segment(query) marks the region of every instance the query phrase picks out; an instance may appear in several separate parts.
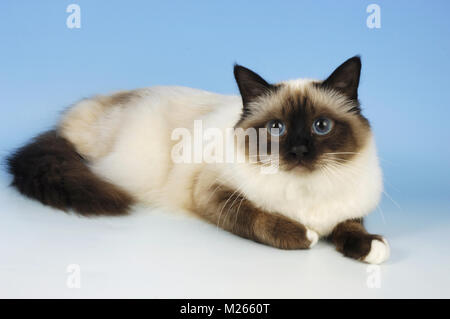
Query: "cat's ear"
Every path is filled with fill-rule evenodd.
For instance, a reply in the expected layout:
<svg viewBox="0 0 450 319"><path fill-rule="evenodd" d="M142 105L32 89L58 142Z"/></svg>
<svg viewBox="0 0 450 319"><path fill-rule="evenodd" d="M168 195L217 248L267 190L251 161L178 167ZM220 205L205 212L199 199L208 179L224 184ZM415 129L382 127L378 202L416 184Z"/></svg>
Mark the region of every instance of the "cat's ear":
<svg viewBox="0 0 450 319"><path fill-rule="evenodd" d="M360 77L361 67L361 60L359 56L356 56L349 59L339 66L326 80L322 82L322 86L336 90L342 93L352 100L358 100L358 89Z"/></svg>
<svg viewBox="0 0 450 319"><path fill-rule="evenodd" d="M274 88L274 86L265 81L263 78L251 70L239 65L235 64L234 67L234 75L239 88L240 93L243 101L244 107L250 102L256 98L268 92Z"/></svg>

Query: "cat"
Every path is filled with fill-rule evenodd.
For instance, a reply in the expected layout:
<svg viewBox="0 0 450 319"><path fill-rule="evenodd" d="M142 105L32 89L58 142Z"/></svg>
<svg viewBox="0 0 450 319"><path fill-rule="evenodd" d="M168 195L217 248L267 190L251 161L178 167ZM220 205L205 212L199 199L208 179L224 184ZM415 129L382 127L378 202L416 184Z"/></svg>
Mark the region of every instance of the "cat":
<svg viewBox="0 0 450 319"><path fill-rule="evenodd" d="M344 255L364 262L378 264L389 258L389 244L383 236L367 233L362 219L377 206L382 192L382 175L378 160L374 138L369 122L363 115L358 98L361 64L360 56L355 56L344 62L325 80L300 79L271 84L251 70L236 64L234 74L241 96L227 96L185 87L155 87L117 92L108 96L97 96L78 102L65 111L55 129L45 132L9 156L8 167L13 178L12 185L25 195L55 208L74 211L82 215L126 215L135 202L190 213L241 237L282 249L308 249L315 245L320 237L327 239ZM248 138L230 147L247 160L222 162L174 162L173 157L178 141L172 133L180 128L192 134L195 121L201 121L203 127L217 129L222 132L253 129L265 132L271 147L265 155L251 157L249 152L250 142ZM269 160L277 163L274 173L262 173Z"/></svg>

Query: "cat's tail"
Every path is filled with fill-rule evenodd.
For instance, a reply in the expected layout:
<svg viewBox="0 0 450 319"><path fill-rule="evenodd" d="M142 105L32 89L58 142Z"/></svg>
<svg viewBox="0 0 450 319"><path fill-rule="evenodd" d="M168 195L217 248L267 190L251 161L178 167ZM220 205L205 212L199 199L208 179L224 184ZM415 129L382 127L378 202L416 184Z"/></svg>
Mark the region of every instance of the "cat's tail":
<svg viewBox="0 0 450 319"><path fill-rule="evenodd" d="M58 135L57 131L51 130L38 136L30 143L19 149L7 159L8 170L13 176L12 186L16 187L21 193L42 203L66 211L71 209L82 215L121 215L126 214L133 203L132 197L118 187L104 180L93 173L86 164L85 160L77 153L74 147L69 141Z"/></svg>

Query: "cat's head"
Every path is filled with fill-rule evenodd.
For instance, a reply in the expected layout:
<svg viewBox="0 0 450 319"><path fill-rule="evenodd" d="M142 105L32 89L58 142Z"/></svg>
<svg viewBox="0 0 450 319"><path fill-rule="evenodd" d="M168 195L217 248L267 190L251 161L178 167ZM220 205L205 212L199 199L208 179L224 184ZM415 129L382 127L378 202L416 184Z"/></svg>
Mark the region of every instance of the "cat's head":
<svg viewBox="0 0 450 319"><path fill-rule="evenodd" d="M360 152L368 142L370 134L370 126L368 120L362 115L358 98L358 89L361 67L361 59L357 56L348 60L341 65L324 81L310 80L296 80L283 82L276 84L270 84L257 74L250 70L238 65L234 66L234 74L243 100L243 109L241 117L235 128L241 128L245 130L249 128L266 129L268 133L269 155L271 139L277 139L278 159L280 168L284 170L295 170L301 172L311 172L323 167L330 166L338 167L344 165ZM257 163L263 165L267 162L263 157L257 156Z"/></svg>

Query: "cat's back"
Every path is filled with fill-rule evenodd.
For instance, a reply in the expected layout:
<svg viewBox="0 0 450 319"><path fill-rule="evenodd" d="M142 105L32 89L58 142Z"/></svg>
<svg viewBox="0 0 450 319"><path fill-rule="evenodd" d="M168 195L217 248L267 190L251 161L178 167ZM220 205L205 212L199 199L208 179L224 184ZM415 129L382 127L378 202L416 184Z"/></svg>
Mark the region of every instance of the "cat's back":
<svg viewBox="0 0 450 319"><path fill-rule="evenodd" d="M63 116L58 127L60 134L71 142L80 154L88 160L93 171L134 194L142 200L149 199L154 200L170 176L173 165L170 152L177 141L172 139L172 132L178 128L192 129L195 120L201 120L205 126L216 126L217 122L227 123L226 117L230 117L230 122L235 121L240 112L241 104L239 96L227 96L193 88L174 86L157 86L128 91L117 92L110 95L103 95L83 100L68 109Z"/></svg>
<svg viewBox="0 0 450 319"><path fill-rule="evenodd" d="M239 98L235 96L228 96L192 88L177 86L156 86L133 90L121 91L108 95L98 95L88 99L84 99L70 107L64 113L58 125L59 133L68 140L73 143L80 154L90 160L95 160L107 155L113 145L125 127L130 131L138 130L144 134L148 131L155 133L167 133L178 127L190 127L195 119L216 111L227 104L239 104ZM144 131L142 127L149 128Z"/></svg>

